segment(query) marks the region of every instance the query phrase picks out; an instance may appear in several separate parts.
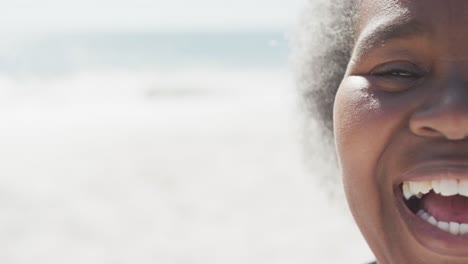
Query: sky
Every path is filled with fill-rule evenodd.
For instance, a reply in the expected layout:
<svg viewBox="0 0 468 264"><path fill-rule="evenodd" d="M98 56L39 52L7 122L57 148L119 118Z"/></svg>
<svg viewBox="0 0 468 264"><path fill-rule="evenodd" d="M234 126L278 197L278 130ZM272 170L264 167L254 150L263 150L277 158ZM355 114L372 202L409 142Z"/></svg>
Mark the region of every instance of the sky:
<svg viewBox="0 0 468 264"><path fill-rule="evenodd" d="M187 31L240 30L287 29L293 25L304 0L257 0L253 1L249 0L222 1L216 0L72 0L0 0L0 31L7 32L14 32L78 30L91 31L110 30L114 31L125 30Z"/></svg>

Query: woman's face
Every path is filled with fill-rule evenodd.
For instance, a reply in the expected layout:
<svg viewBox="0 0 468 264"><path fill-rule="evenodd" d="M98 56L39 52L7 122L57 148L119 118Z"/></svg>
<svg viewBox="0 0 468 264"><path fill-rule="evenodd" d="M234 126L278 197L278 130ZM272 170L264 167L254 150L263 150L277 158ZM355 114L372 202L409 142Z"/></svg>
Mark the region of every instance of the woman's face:
<svg viewBox="0 0 468 264"><path fill-rule="evenodd" d="M336 142L348 202L358 225L378 259L382 263L468 263L468 0L365 0L360 4L356 31L357 40L347 71L336 96L334 119Z"/></svg>

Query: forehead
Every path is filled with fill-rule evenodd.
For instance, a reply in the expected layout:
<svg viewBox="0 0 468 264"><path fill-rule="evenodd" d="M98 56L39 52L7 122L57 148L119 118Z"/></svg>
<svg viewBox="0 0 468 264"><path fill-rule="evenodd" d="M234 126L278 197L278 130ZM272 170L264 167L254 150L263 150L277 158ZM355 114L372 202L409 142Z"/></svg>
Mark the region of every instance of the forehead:
<svg viewBox="0 0 468 264"><path fill-rule="evenodd" d="M359 16L359 21L361 26L371 21L386 18L408 18L413 17L422 20L436 20L433 22L451 23L460 25L460 22L467 22L468 1L464 0L362 0L358 2ZM437 20L437 19L442 19L442 21Z"/></svg>
<svg viewBox="0 0 468 264"><path fill-rule="evenodd" d="M424 37L448 49L466 51L468 40L468 0L361 0L358 4L358 8L356 24L357 45L362 53L376 45L382 44L389 40L396 39L406 39L416 37Z"/></svg>

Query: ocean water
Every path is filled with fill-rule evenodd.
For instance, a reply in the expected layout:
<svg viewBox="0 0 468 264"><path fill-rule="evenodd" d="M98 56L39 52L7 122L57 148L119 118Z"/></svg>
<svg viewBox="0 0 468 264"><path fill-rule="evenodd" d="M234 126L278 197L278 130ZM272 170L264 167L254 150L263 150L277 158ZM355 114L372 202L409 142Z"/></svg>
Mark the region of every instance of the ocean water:
<svg viewBox="0 0 468 264"><path fill-rule="evenodd" d="M39 34L24 36L6 36L0 47L0 206L0 263L191 263L323 263L364 262L373 258L343 205L329 198L320 183L320 177L334 173L334 166L308 157L314 171L305 169L300 140L301 120L296 104L293 81L288 66L287 34L279 32L192 33L115 33L98 33ZM324 151L317 143L317 155Z"/></svg>
<svg viewBox="0 0 468 264"><path fill-rule="evenodd" d="M177 33L169 32L165 33L131 32L106 32L98 33L84 32L82 33L55 33L31 35L15 35L6 38L0 46L0 71L11 75L42 74L57 75L92 69L112 69L139 70L157 67L171 68L206 66L226 68L277 68L286 66L288 52L287 35L280 32L235 32Z"/></svg>

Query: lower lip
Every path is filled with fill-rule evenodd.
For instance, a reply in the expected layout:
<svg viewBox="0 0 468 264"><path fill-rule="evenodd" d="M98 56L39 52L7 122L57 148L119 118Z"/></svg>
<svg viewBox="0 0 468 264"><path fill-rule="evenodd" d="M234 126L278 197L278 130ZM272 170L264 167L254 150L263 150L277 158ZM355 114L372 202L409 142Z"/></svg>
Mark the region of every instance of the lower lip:
<svg viewBox="0 0 468 264"><path fill-rule="evenodd" d="M431 251L435 252L442 255L446 255L464 257L468 257L468 234L464 235L453 235L444 231L443 231L427 222L416 215L406 206L400 187L395 188L395 193L397 200L397 207L410 232L419 243L420 244Z"/></svg>

